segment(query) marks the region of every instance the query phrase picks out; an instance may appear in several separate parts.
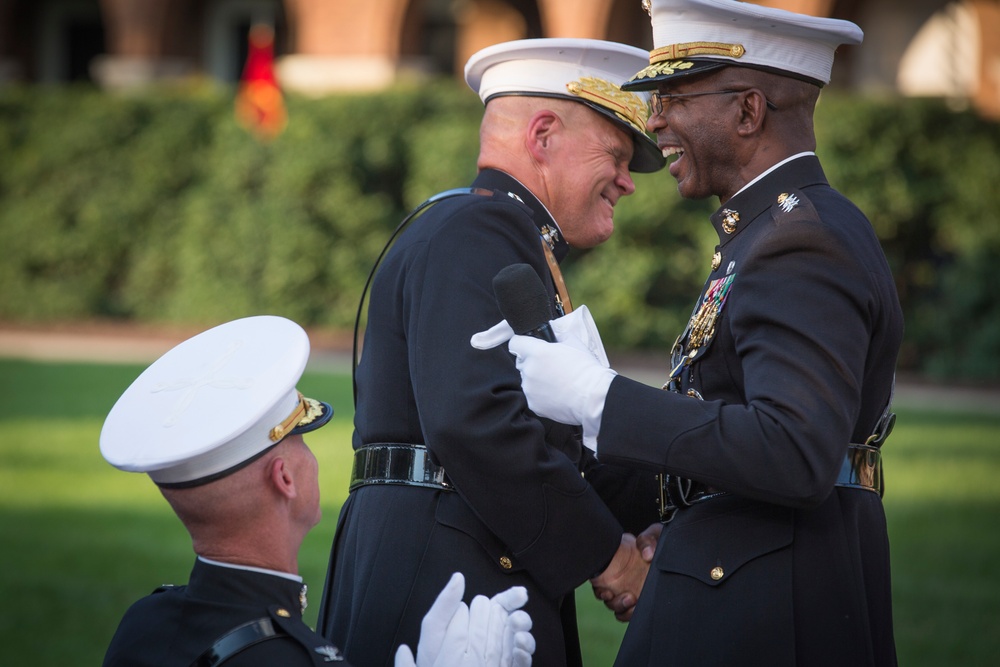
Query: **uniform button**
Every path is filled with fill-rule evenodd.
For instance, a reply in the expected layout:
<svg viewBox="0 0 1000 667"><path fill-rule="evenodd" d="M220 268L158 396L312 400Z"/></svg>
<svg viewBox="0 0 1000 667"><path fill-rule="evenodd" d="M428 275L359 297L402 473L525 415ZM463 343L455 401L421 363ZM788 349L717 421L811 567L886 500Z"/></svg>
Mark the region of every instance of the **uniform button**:
<svg viewBox="0 0 1000 667"><path fill-rule="evenodd" d="M512 568L512 562L510 558L506 556L502 556L500 559L500 564L503 569L508 570Z"/></svg>
<svg viewBox="0 0 1000 667"><path fill-rule="evenodd" d="M711 570L710 575L712 579L716 581L721 580L724 576L724 569L720 566L716 566Z"/></svg>
<svg viewBox="0 0 1000 667"><path fill-rule="evenodd" d="M277 615L286 618L290 618L291 616L290 612L283 608L280 608L275 611L276 616Z"/></svg>

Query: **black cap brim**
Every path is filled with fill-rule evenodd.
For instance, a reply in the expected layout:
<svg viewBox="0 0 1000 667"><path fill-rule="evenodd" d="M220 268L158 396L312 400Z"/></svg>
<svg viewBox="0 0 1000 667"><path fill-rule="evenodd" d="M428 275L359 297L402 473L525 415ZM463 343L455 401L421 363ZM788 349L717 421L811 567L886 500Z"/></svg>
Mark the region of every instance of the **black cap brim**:
<svg viewBox="0 0 1000 667"><path fill-rule="evenodd" d="M687 59L683 61L672 60L653 64L639 72L628 81L621 85L621 89L627 91L647 91L657 89L661 83L695 75L705 74L721 68L734 65L733 61L703 60Z"/></svg>
<svg viewBox="0 0 1000 667"><path fill-rule="evenodd" d="M294 428L289 431L288 435L299 435L316 430L328 423L334 414L334 410L330 404L314 399L303 397L303 399L307 404L307 413Z"/></svg>
<svg viewBox="0 0 1000 667"><path fill-rule="evenodd" d="M648 134L639 131L630 123L624 120L612 111L601 106L579 98L568 98L580 102L609 118L632 135L634 147L633 156L629 166L630 172L643 173L650 173L658 171L664 167L667 159L663 157L662 152Z"/></svg>

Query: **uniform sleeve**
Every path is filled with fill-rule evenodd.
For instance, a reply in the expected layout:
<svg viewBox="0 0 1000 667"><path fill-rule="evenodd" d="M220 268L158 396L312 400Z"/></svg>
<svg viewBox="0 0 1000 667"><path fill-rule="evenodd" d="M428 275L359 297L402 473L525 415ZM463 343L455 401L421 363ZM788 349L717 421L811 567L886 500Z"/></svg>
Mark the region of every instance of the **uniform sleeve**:
<svg viewBox="0 0 1000 667"><path fill-rule="evenodd" d="M862 381L876 303L869 273L841 237L821 222L810 204L760 237L740 263L712 347L695 366L695 379L704 385L704 401L647 387L622 377L616 378L609 392L597 448L601 456L654 466L750 498L799 507L812 507L831 492L859 413ZM732 386L741 387L744 395L713 401L712 378L702 377L708 364Z"/></svg>
<svg viewBox="0 0 1000 667"><path fill-rule="evenodd" d="M491 283L498 270L516 261L531 263L541 276L547 273L535 226L512 204L477 205L475 217L450 224L446 234L435 234L409 268L403 306L411 377L425 443L444 466L460 494L486 526L510 547L514 556L551 595L563 595L603 569L620 543L621 527L575 465L561 450L545 444L545 425L528 410L514 362L505 345L485 352L470 347L470 337L501 320Z"/></svg>

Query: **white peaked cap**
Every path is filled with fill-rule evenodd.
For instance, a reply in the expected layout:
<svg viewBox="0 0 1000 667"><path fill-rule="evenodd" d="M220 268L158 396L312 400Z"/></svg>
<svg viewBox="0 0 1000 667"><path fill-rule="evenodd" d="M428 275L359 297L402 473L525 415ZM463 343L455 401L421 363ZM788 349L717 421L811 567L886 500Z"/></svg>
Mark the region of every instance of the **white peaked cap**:
<svg viewBox="0 0 1000 667"><path fill-rule="evenodd" d="M639 172L653 172L665 165L661 152L644 129L649 115L649 94L622 91L620 85L648 62L649 52L636 47L602 40L574 38L542 38L511 41L490 46L474 54L465 65L465 80L485 103L497 96L526 96L562 98L582 102L632 133L635 149L630 169Z"/></svg>
<svg viewBox="0 0 1000 667"><path fill-rule="evenodd" d="M840 44L860 44L863 38L862 29L849 21L805 15L734 0L652 0L649 4L654 45L648 65L622 86L627 90L652 90L665 81L726 66L740 66L760 69L798 78L820 86L829 83L835 51Z"/></svg>
<svg viewBox="0 0 1000 667"><path fill-rule="evenodd" d="M206 483L244 467L281 441L288 434L308 432L328 422L334 411L328 404L303 397L296 389L310 353L308 336L298 324L277 316L257 316L232 321L203 332L177 345L148 367L120 397L106 418L100 437L100 451L106 460L121 470L147 473L160 486L191 486Z"/></svg>

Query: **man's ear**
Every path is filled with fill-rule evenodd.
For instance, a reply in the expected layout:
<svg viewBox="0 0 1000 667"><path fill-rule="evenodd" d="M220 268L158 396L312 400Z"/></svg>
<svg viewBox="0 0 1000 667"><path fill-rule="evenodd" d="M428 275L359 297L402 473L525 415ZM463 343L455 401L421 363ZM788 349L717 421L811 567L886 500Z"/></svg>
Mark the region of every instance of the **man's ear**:
<svg viewBox="0 0 1000 667"><path fill-rule="evenodd" d="M740 136L750 136L763 130L764 118L767 112L767 100L763 92L755 87L741 92L737 131Z"/></svg>
<svg viewBox="0 0 1000 667"><path fill-rule="evenodd" d="M534 161L540 163L545 163L549 161L549 152L558 133L563 126L561 119L553 110L543 109L534 113L528 121L525 133L525 142L527 151Z"/></svg>
<svg viewBox="0 0 1000 667"><path fill-rule="evenodd" d="M288 498L292 498L296 496L296 488L294 478L291 470L284 459L279 456L271 460L267 468L267 473L270 484L279 495Z"/></svg>

